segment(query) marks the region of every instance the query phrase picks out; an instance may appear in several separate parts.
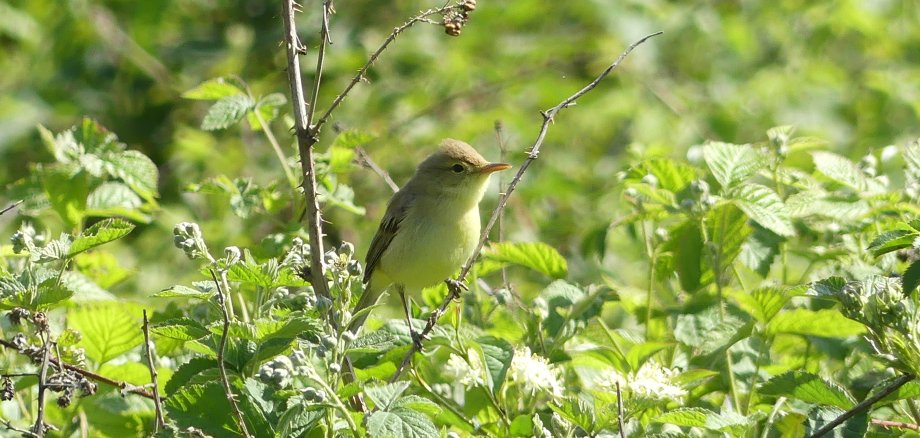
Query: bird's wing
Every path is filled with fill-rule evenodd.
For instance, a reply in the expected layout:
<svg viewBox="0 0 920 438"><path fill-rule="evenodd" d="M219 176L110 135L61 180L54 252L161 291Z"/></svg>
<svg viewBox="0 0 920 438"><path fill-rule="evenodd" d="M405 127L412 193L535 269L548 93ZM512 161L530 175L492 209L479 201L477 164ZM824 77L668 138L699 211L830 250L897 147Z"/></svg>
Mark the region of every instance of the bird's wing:
<svg viewBox="0 0 920 438"><path fill-rule="evenodd" d="M389 246L397 232L400 224L405 218L410 203L403 199L407 196L412 196L403 191L398 191L390 201L384 216L369 248L365 261L365 268L363 281L365 284L370 282L371 277L374 271L378 266L383 254Z"/></svg>

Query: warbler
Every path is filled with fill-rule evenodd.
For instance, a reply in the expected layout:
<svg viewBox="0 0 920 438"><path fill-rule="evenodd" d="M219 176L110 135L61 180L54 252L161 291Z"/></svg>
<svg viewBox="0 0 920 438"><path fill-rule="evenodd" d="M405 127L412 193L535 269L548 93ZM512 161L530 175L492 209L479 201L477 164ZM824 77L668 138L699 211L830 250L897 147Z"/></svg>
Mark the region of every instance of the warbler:
<svg viewBox="0 0 920 438"><path fill-rule="evenodd" d="M421 341L411 322L410 303L406 296L407 291L416 292L445 280L457 271L474 250L480 236L481 221L478 206L485 192L491 174L512 167L505 163L492 163L483 158L472 146L459 140L444 139L437 150L420 163L411 179L391 198L366 256L364 277L365 291L352 313L354 317L349 326L349 331L356 332L362 326L368 313L357 315L359 311L376 303L383 291L392 286L400 297L413 342L420 346Z"/></svg>

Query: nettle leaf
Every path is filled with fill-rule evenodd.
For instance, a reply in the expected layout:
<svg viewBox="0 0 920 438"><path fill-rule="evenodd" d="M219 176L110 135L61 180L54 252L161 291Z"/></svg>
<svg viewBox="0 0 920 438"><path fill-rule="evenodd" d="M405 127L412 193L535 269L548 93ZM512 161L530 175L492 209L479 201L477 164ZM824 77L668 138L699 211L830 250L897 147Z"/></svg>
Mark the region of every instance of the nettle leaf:
<svg viewBox="0 0 920 438"><path fill-rule="evenodd" d="M766 323L776 316L789 300L791 296L781 289L774 287L764 287L753 291L749 294L743 291L737 292L734 296L742 309L762 323Z"/></svg>
<svg viewBox="0 0 920 438"><path fill-rule="evenodd" d="M541 273L551 278L558 279L564 278L567 274L567 262L556 249L542 242L518 243L506 242L492 244L483 254L483 258L502 263L519 265Z"/></svg>
<svg viewBox="0 0 920 438"><path fill-rule="evenodd" d="M589 433L594 431L598 427L594 406L580 398L566 398L560 404L550 403L549 406L553 411L572 423L580 427Z"/></svg>
<svg viewBox="0 0 920 438"><path fill-rule="evenodd" d="M155 163L148 157L139 151L133 150L127 150L116 153L108 154L102 157L106 171L114 177L124 182L142 198L150 203L154 203L158 193L157 189L159 173Z"/></svg>
<svg viewBox="0 0 920 438"><path fill-rule="evenodd" d="M488 336L477 339L478 345L482 353L482 359L485 366L487 374L491 381L489 386L493 393L497 394L500 390L504 382L506 374L509 368L514 354L514 350L511 344L503 339Z"/></svg>
<svg viewBox="0 0 920 438"><path fill-rule="evenodd" d="M386 331L378 330L364 335L358 338L348 346L347 352L352 353L376 353L389 350L399 343L399 338L394 334Z"/></svg>
<svg viewBox="0 0 920 438"><path fill-rule="evenodd" d="M682 289L687 292L694 292L701 286L702 266L705 255L703 251L703 236L697 221L692 219L688 219L669 231L667 241L662 245L662 250L673 254L673 265L676 272Z"/></svg>
<svg viewBox="0 0 920 438"><path fill-rule="evenodd" d="M72 257L79 253L118 239L125 236L135 229L135 225L121 219L107 219L96 223L82 232L71 244L68 253L68 257Z"/></svg>
<svg viewBox="0 0 920 438"><path fill-rule="evenodd" d="M575 285L568 283L563 280L555 280L542 291L540 296L545 300L548 306L549 312L544 325L550 336L557 336L561 330L572 330L580 324L599 314L603 305L609 298L609 290L602 287L594 288L589 292Z"/></svg>
<svg viewBox="0 0 920 438"><path fill-rule="evenodd" d="M708 270L702 275L701 284L707 284L714 280L715 269L713 256L717 256L720 267L723 271L730 267L738 255L745 240L751 232L751 228L747 223L747 218L741 210L732 204L721 204L707 212L705 218L705 224L710 241L714 244L709 255L703 258L703 264Z"/></svg>
<svg viewBox="0 0 920 438"><path fill-rule="evenodd" d="M796 234L782 199L771 189L755 183L749 183L735 187L726 194L750 219L780 236L790 237Z"/></svg>
<svg viewBox="0 0 920 438"><path fill-rule="evenodd" d="M282 414L278 424L278 427L281 437L296 437L307 436L307 434L319 420L325 417L326 411L319 409L310 409L305 403L295 403L286 411Z"/></svg>
<svg viewBox="0 0 920 438"><path fill-rule="evenodd" d="M627 179L639 181L647 175L653 175L657 180L657 186L673 193L677 193L685 189L697 176L697 170L693 167L685 163L665 158L656 158L643 161L627 171Z"/></svg>
<svg viewBox="0 0 920 438"><path fill-rule="evenodd" d="M749 145L738 145L719 142L707 142L702 149L704 159L716 180L726 189L745 181L755 174L767 164L766 156Z"/></svg>
<svg viewBox="0 0 920 438"><path fill-rule="evenodd" d="M368 436L402 438L429 438L438 436L438 430L428 417L414 410L403 408L395 408L390 411L380 411L372 413L367 420L367 430Z"/></svg>
<svg viewBox="0 0 920 438"><path fill-rule="evenodd" d="M875 194L883 192L886 187L879 180L867 177L861 170L857 164L842 156L826 151L816 151L812 153L815 166L819 172L832 180L857 192L863 194Z"/></svg>
<svg viewBox="0 0 920 438"><path fill-rule="evenodd" d="M231 434L235 435L239 433L234 422L232 415L228 415L231 409L222 386L217 381L202 385L190 385L184 387L166 399L163 405L171 421L175 422L182 429L193 427L213 436L226 436Z"/></svg>
<svg viewBox="0 0 920 438"><path fill-rule="evenodd" d="M31 261L38 263L42 263L66 259L69 253L73 237L65 233L62 233L59 238L49 242L42 247L34 249L31 255Z"/></svg>
<svg viewBox="0 0 920 438"><path fill-rule="evenodd" d="M791 371L775 377L764 383L760 390L763 395L784 396L811 403L833 406L846 410L854 406L857 402L844 388L836 384L829 382L814 374L801 371Z"/></svg>
<svg viewBox="0 0 920 438"><path fill-rule="evenodd" d="M244 91L236 85L228 81L222 77L211 79L202 83L195 87L183 93L182 97L187 99L202 100L216 100L244 93Z"/></svg>
<svg viewBox="0 0 920 438"><path fill-rule="evenodd" d="M798 308L779 313L770 322L766 328L768 334L775 334L784 333L835 338L842 338L861 334L865 332L865 325L847 318L835 309L823 309L815 311L802 308Z"/></svg>
<svg viewBox="0 0 920 438"><path fill-rule="evenodd" d="M695 348L700 355L705 355L725 346L746 323L741 319L729 314L722 317L714 306L698 314L682 314L677 316L676 324L674 330L674 336L676 340L688 346Z"/></svg>
<svg viewBox="0 0 920 438"><path fill-rule="evenodd" d="M896 229L878 235L870 244L867 249L872 252L876 258L884 254L902 249L911 247L914 241L920 234L911 229Z"/></svg>
<svg viewBox="0 0 920 438"><path fill-rule="evenodd" d="M337 135L332 144L331 147L337 147L351 149L364 145L374 140L376 137L368 133L357 130L346 130Z"/></svg>
<svg viewBox="0 0 920 438"><path fill-rule="evenodd" d="M151 333L159 336L182 341L186 341L200 339L208 335L209 331L201 324L189 318L181 318L169 320L155 324L149 328Z"/></svg>
<svg viewBox="0 0 920 438"><path fill-rule="evenodd" d="M167 297L190 298L207 300L216 294L214 291L202 291L198 289L180 285L174 285L153 295L156 297Z"/></svg>
<svg viewBox="0 0 920 438"><path fill-rule="evenodd" d="M114 295L105 289L101 287L80 272L72 271L66 271L61 274L61 284L69 290L73 292L72 301L76 303L85 303L105 301L112 301L116 299Z"/></svg>
<svg viewBox="0 0 920 438"><path fill-rule="evenodd" d="M392 408L404 408L432 415L437 415L443 410L440 406L430 400L420 396L414 395L408 395L398 399L392 403Z"/></svg>
<svg viewBox="0 0 920 438"><path fill-rule="evenodd" d="M393 383L375 386L368 386L363 390L370 400L373 401L377 408L383 410L387 410L393 403L409 386L409 382L403 381Z"/></svg>
<svg viewBox="0 0 920 438"><path fill-rule="evenodd" d="M149 215L140 210L144 202L131 188L120 182L105 182L91 192L87 198L86 215L97 217L122 217L136 222L149 223L152 219Z"/></svg>
<svg viewBox="0 0 920 438"><path fill-rule="evenodd" d="M671 411L665 412L655 417L654 421L661 423L672 424L684 427L692 427L701 428L713 431L728 432L733 436L741 436L754 423L753 419L734 412L718 413L701 408L690 407L686 408L679 408Z"/></svg>
<svg viewBox="0 0 920 438"><path fill-rule="evenodd" d="M785 239L767 229L757 226L744 243L741 248L740 259L744 265L758 273L761 277L765 278L768 274L775 258L779 253L779 246Z"/></svg>
<svg viewBox="0 0 920 438"><path fill-rule="evenodd" d="M834 276L811 283L806 291L806 295L821 297L830 297L834 298L839 297L847 283L847 281L843 278Z"/></svg>
<svg viewBox="0 0 920 438"><path fill-rule="evenodd" d="M38 169L43 190L49 201L53 210L57 212L68 228L74 228L83 221L89 189L87 174L74 167L69 166L65 168L59 167L42 167Z"/></svg>
<svg viewBox="0 0 920 438"><path fill-rule="evenodd" d="M839 426L825 434L821 437L834 438L840 438L861 437L865 436L868 429L869 421L868 414L869 410L863 410L852 417ZM816 431L828 423L836 419L846 412L838 408L817 406L808 412L807 423L803 436L810 436Z"/></svg>
<svg viewBox="0 0 920 438"><path fill-rule="evenodd" d="M220 98L216 103L212 105L202 122L201 129L208 131L224 129L240 121L254 106L254 102L249 96L242 94L238 94Z"/></svg>
<svg viewBox="0 0 920 438"><path fill-rule="evenodd" d="M905 295L910 293L920 285L920 261L913 261L902 275L902 290Z"/></svg>
<svg viewBox="0 0 920 438"><path fill-rule="evenodd" d="M103 364L141 345L143 341L143 334L140 328L140 310L135 306L122 302L108 302L106 303L80 306L69 310L67 320L70 327L80 332L83 338L80 344L86 351L87 356L98 364Z"/></svg>

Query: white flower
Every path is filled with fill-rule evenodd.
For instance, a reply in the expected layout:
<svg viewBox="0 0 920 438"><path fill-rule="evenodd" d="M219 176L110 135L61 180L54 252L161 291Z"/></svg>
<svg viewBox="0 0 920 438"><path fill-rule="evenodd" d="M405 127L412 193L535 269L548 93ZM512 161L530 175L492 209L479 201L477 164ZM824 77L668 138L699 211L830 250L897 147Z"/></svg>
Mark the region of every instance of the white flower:
<svg viewBox="0 0 920 438"><path fill-rule="evenodd" d="M680 399L688 393L685 389L673 382L673 378L678 374L678 370L665 368L652 361L648 361L634 374L625 377L615 371L611 371L600 379L599 384L608 388L615 388L618 382L622 391L631 391L634 397L662 401Z"/></svg>
<svg viewBox="0 0 920 438"><path fill-rule="evenodd" d="M515 351L508 372L508 376L511 381L521 384L525 390L529 391L532 396L537 392L545 392L549 394L553 397L563 397L563 389L559 381L557 369L549 364L548 360L532 353L528 347L524 347Z"/></svg>
<svg viewBox="0 0 920 438"><path fill-rule="evenodd" d="M485 384L484 369L479 355L472 349L468 349L466 358L451 353L446 365L445 366L445 374L457 382L468 388Z"/></svg>

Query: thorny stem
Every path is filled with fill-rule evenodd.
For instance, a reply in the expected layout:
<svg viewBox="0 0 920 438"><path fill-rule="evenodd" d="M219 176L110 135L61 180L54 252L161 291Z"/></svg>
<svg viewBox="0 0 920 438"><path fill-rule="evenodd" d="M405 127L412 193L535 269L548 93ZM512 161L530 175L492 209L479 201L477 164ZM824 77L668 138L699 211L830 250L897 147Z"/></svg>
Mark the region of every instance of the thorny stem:
<svg viewBox="0 0 920 438"><path fill-rule="evenodd" d="M823 436L838 426L857 414L868 409L875 403L881 400L915 378L914 374L905 374L900 376L876 393L861 402L822 427L808 437L815 438Z"/></svg>
<svg viewBox="0 0 920 438"><path fill-rule="evenodd" d="M392 179L389 174L373 161L364 148L359 146L355 148L356 158L359 164L363 165L370 169L380 177L394 193L399 190L399 186Z"/></svg>
<svg viewBox="0 0 920 438"><path fill-rule="evenodd" d="M217 357L218 366L221 379L225 391L226 397L230 404L241 432L246 438L251 438L241 411L237 403L235 394L232 391L227 374L224 359L228 337L228 332L230 324L230 318L226 304L226 295L213 269L209 271L217 289L217 299L223 318L223 326Z"/></svg>
<svg viewBox="0 0 920 438"><path fill-rule="evenodd" d="M32 438L39 436L30 431L16 427L9 421L4 419L0 419L0 423L8 430L13 431L19 433L24 437Z"/></svg>
<svg viewBox="0 0 920 438"><path fill-rule="evenodd" d="M50 349L53 344L47 341L43 341L43 357L39 375L38 388L37 413L35 423L33 426L32 431L37 437L44 437L44 409L46 389L46 381L48 366L50 359Z"/></svg>
<svg viewBox="0 0 920 438"><path fill-rule="evenodd" d="M143 331L145 339L145 348L147 359L147 363L151 377L152 387L154 398L155 411L156 419L154 431L155 433L166 426L163 415L162 402L159 394L158 385L158 375L154 363L155 347L150 338L149 327L149 322L146 309L143 309Z"/></svg>
<svg viewBox="0 0 920 438"><path fill-rule="evenodd" d="M611 72L637 47L649 39L663 33L659 31L645 36L629 45L606 69L591 82L578 91L550 109L542 112L543 121L536 139L531 147L527 157L501 197L487 224L483 229L479 240L475 249L462 268L457 281L447 280L449 292L439 307L432 312L428 319L428 323L420 335L422 339L429 334L453 298L460 296L462 284L472 267L499 216L506 206L509 197L523 177L524 173L537 158L546 135L555 117L561 110L573 105L580 97L594 89ZM419 346L413 343L395 372L389 381L393 382L397 380L412 357L418 350Z"/></svg>

